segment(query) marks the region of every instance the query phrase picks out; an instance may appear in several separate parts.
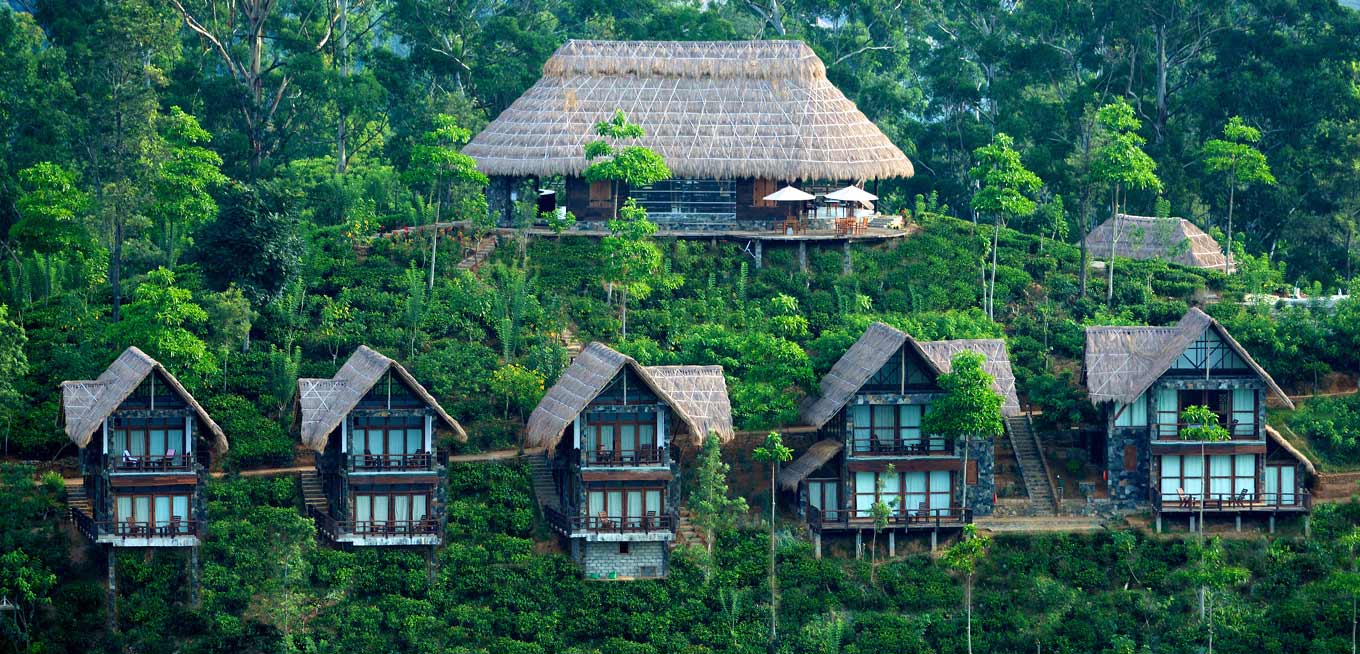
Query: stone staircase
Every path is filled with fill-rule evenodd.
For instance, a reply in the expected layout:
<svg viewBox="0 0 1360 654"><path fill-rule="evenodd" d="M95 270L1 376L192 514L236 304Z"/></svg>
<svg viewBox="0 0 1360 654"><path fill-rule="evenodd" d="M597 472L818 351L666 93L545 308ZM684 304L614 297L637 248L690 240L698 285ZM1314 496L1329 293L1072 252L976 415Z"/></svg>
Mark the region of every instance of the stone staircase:
<svg viewBox="0 0 1360 654"><path fill-rule="evenodd" d="M1016 457L1030 501L1032 514L1036 516L1056 516L1056 503L1037 436L1032 430L1026 415L1006 417L1006 430Z"/></svg>
<svg viewBox="0 0 1360 654"><path fill-rule="evenodd" d="M691 513L687 507L682 507L679 511L675 537L670 544L671 549L691 544L706 548L707 542L703 531L693 524Z"/></svg>
<svg viewBox="0 0 1360 654"><path fill-rule="evenodd" d="M73 512L78 511L82 512L87 516L93 515L91 502L86 493L83 484L77 485L74 484L66 487L67 499L68 508Z"/></svg>
<svg viewBox="0 0 1360 654"><path fill-rule="evenodd" d="M550 467L544 452L525 456L530 470L535 496L540 506L561 512L560 500Z"/></svg>
<svg viewBox="0 0 1360 654"><path fill-rule="evenodd" d="M494 236L490 236L482 239L477 243L472 253L461 261L457 267L459 270L476 271L491 255L495 250L499 240Z"/></svg>
<svg viewBox="0 0 1360 654"><path fill-rule="evenodd" d="M305 508L309 513L313 510L323 514L329 514L329 506L318 475L315 470L301 472L300 478Z"/></svg>
<svg viewBox="0 0 1360 654"><path fill-rule="evenodd" d="M575 357L580 354L584 346L580 341L572 324L568 324L563 330L559 337L561 341L566 348L570 358L574 360Z"/></svg>

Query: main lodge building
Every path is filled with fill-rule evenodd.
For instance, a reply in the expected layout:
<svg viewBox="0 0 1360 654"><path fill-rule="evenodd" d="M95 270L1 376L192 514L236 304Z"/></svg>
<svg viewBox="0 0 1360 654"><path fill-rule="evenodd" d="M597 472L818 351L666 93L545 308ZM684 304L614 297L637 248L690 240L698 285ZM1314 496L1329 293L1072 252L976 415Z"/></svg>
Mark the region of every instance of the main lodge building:
<svg viewBox="0 0 1360 654"><path fill-rule="evenodd" d="M543 67L543 77L462 148L491 179L487 203L498 224L511 225L516 182L531 177L537 186L550 176L565 178L565 207L587 226L607 220L625 197L633 197L662 229L714 231L769 230L788 208L763 199L788 182L813 194L852 182L913 176L913 166L906 156L827 79L824 62L802 41L665 42L661 41L569 41L561 46ZM609 119L619 109L647 133L636 142L662 155L674 178L647 186L620 189L616 199L608 182L587 183L582 177L585 144L596 139L595 123Z"/></svg>

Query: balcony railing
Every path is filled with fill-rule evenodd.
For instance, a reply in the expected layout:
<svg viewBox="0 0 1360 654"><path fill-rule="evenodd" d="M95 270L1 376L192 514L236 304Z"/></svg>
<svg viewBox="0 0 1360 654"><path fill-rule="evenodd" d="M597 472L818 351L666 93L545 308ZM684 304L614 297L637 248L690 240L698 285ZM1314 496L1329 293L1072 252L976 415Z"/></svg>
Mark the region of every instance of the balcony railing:
<svg viewBox="0 0 1360 654"><path fill-rule="evenodd" d="M1249 423L1234 421L1219 423L1229 432L1231 440L1261 440L1263 436L1255 423ZM1158 423L1153 426L1156 440L1161 441L1186 442L1199 442L1197 441L1182 441L1180 434L1187 428L1202 426L1197 423L1176 422L1174 426L1174 432L1170 431L1173 425L1169 423Z"/></svg>
<svg viewBox="0 0 1360 654"><path fill-rule="evenodd" d="M73 508L71 511L73 520L80 531L90 538L95 539L101 536L112 536L128 538L158 538L198 536L201 526L197 521L174 518L167 521L130 521L96 520L80 509Z"/></svg>
<svg viewBox="0 0 1360 654"><path fill-rule="evenodd" d="M651 512L644 516L610 516L606 515L586 516L568 516L550 507L545 507L545 516L550 524L559 531L568 535L581 532L608 533L657 533L674 531L678 518L674 513L658 514Z"/></svg>
<svg viewBox="0 0 1360 654"><path fill-rule="evenodd" d="M421 536L436 536L442 533L441 518L439 514L430 514L419 520L368 520L364 521L354 520L338 520L325 512L309 506L307 513L317 521L317 526L322 533L332 540L340 536L350 535L384 537Z"/></svg>
<svg viewBox="0 0 1360 654"><path fill-rule="evenodd" d="M436 458L428 452L419 452L406 454L351 454L348 458L348 469L358 471L387 471L400 472L433 470Z"/></svg>
<svg viewBox="0 0 1360 654"><path fill-rule="evenodd" d="M1158 511L1197 511L1201 509L1216 511L1247 510L1269 511L1290 510L1301 510L1306 511L1311 509L1311 496L1305 489L1296 492L1272 493L1252 493L1246 490L1235 493L1209 493L1205 496L1195 493L1180 492L1172 494L1159 493L1154 489L1150 498L1153 505Z"/></svg>
<svg viewBox="0 0 1360 654"><path fill-rule="evenodd" d="M655 447L645 447L633 450L583 450L584 465L605 466L655 466L664 464L664 449Z"/></svg>
<svg viewBox="0 0 1360 654"><path fill-rule="evenodd" d="M180 452L157 455L110 454L105 456L105 464L108 469L115 472L186 472L194 470L195 460L193 455Z"/></svg>
<svg viewBox="0 0 1360 654"><path fill-rule="evenodd" d="M852 454L859 455L893 455L898 456L953 455L954 451L952 442L946 440L942 442L938 440L933 442L929 439L918 440L880 439L852 439Z"/></svg>
<svg viewBox="0 0 1360 654"><path fill-rule="evenodd" d="M947 509L926 509L909 512L893 511L887 518L887 527L931 527L952 526L971 523L973 519L973 510L952 507ZM874 517L871 512L852 509L834 509L825 511L809 505L808 510L808 524L812 529L820 531L826 526L847 526L873 523Z"/></svg>

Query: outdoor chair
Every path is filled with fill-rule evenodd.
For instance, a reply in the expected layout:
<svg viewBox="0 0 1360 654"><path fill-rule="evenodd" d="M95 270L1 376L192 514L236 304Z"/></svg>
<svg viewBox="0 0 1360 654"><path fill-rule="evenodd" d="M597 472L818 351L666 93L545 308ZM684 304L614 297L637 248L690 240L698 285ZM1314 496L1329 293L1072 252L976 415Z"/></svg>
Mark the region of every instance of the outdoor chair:
<svg viewBox="0 0 1360 654"><path fill-rule="evenodd" d="M1177 494L1179 501L1180 508L1185 509L1193 508L1193 498L1187 495L1183 488L1177 488Z"/></svg>

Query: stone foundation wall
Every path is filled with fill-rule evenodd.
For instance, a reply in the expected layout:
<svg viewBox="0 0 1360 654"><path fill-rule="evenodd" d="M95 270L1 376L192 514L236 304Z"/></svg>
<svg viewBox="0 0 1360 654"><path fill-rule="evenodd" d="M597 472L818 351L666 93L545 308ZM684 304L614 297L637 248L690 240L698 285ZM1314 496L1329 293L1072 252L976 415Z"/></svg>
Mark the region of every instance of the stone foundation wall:
<svg viewBox="0 0 1360 654"><path fill-rule="evenodd" d="M636 541L625 543L628 547L628 553L620 553L620 542L582 542L580 551L582 558L582 567L587 578L648 577L658 577L667 575L667 562L668 556L667 543L662 541Z"/></svg>
<svg viewBox="0 0 1360 654"><path fill-rule="evenodd" d="M1121 507L1128 508L1146 501L1149 496L1150 470L1151 459L1150 452L1150 443L1147 427L1118 428L1111 426L1109 432L1106 455L1108 478L1107 483L1110 500ZM1132 466L1126 467L1126 450L1134 452Z"/></svg>
<svg viewBox="0 0 1360 654"><path fill-rule="evenodd" d="M996 489L995 476L996 458L994 440L988 439L968 443L969 452L968 457L970 463L975 461L977 469L977 482L968 484L968 505L973 511L975 516L991 516L994 510Z"/></svg>

